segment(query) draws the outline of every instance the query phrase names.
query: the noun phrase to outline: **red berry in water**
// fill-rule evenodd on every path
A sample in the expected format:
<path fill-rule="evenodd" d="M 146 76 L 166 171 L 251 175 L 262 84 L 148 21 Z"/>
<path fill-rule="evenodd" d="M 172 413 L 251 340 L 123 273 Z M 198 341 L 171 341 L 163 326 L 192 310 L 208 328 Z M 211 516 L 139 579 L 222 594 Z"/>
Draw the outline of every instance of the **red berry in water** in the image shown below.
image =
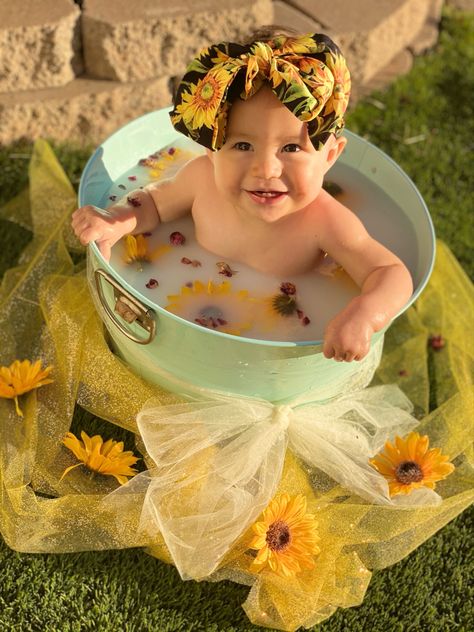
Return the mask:
<path fill-rule="evenodd" d="M 185 257 L 184 256 L 181 260 L 181 263 L 188 265 L 193 263 L 192 262 L 189 258 Z"/>
<path fill-rule="evenodd" d="M 172 245 L 177 245 L 175 246 L 183 245 L 185 242 L 185 238 L 183 234 L 178 231 L 174 231 L 176 232 L 171 233 L 169 237 L 169 240 Z"/>
<path fill-rule="evenodd" d="M 149 289 L 154 289 L 158 287 L 159 285 L 158 281 L 156 279 L 152 278 L 150 278 L 150 280 L 146 283 L 146 287 Z"/>
<path fill-rule="evenodd" d="M 283 293 L 287 295 L 294 295 L 296 292 L 296 288 L 294 284 L 290 282 L 282 282 L 280 286 L 280 291 Z"/>

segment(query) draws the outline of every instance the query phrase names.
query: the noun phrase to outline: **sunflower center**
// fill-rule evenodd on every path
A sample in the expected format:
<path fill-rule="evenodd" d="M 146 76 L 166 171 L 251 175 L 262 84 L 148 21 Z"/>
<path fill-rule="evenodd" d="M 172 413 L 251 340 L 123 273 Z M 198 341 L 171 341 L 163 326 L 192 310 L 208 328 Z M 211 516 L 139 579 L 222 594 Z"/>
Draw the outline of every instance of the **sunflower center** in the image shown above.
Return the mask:
<path fill-rule="evenodd" d="M 271 524 L 266 533 L 266 541 L 270 549 L 276 551 L 280 551 L 284 549 L 289 545 L 291 538 L 289 527 L 286 523 L 280 520 L 278 520 Z"/>
<path fill-rule="evenodd" d="M 227 320 L 224 318 L 224 314 L 221 309 L 214 305 L 210 305 L 204 307 L 200 310 L 197 318 L 195 318 L 195 322 L 205 327 L 215 329 L 219 327 L 227 324 Z"/>
<path fill-rule="evenodd" d="M 212 99 L 214 95 L 215 91 L 215 87 L 211 82 L 207 81 L 201 85 L 199 92 L 199 97 L 204 101 L 208 101 Z"/>
<path fill-rule="evenodd" d="M 423 479 L 423 472 L 419 464 L 413 461 L 405 461 L 400 463 L 396 469 L 395 474 L 397 481 L 403 484 L 408 484 L 412 483 L 419 482 Z"/>
<path fill-rule="evenodd" d="M 222 319 L 224 315 L 221 309 L 213 305 L 203 307 L 200 311 L 198 315 L 202 318 L 212 318 L 216 320 L 220 318 Z"/>

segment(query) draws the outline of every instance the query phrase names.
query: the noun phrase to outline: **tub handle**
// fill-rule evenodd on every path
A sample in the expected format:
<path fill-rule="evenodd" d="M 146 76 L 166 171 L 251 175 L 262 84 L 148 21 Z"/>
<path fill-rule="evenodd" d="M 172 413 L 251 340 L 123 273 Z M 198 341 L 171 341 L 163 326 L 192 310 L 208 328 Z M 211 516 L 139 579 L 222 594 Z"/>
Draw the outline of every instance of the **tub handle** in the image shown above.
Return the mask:
<path fill-rule="evenodd" d="M 112 276 L 102 269 L 98 268 L 94 273 L 96 286 L 99 299 L 107 315 L 115 326 L 128 338 L 138 344 L 145 345 L 151 343 L 155 336 L 156 332 L 156 322 L 152 311 L 147 308 L 131 294 L 122 287 Z M 101 280 L 101 276 L 114 288 L 115 310 L 126 322 L 130 323 L 135 322 L 148 332 L 148 338 L 140 338 L 131 333 L 117 318 L 105 299 Z"/>

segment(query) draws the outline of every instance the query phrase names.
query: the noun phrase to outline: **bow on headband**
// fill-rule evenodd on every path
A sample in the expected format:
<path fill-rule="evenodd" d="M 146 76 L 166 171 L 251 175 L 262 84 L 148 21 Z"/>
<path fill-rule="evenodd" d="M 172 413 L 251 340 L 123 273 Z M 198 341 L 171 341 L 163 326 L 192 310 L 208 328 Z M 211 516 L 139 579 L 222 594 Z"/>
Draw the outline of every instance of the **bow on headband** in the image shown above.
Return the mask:
<path fill-rule="evenodd" d="M 170 115 L 174 128 L 209 149 L 218 150 L 224 144 L 228 112 L 233 101 L 237 99 L 247 100 L 266 83 L 278 99 L 299 119 L 307 123 L 310 140 L 318 151 L 333 132 L 338 137 L 344 128 L 344 113 L 347 107 L 350 93 L 350 75 L 344 58 L 339 49 L 330 38 L 321 34 L 310 34 L 296 38 L 278 36 L 266 42 L 259 41 L 246 45 L 223 42 L 205 49 L 190 63 L 178 89 L 174 109 Z"/>

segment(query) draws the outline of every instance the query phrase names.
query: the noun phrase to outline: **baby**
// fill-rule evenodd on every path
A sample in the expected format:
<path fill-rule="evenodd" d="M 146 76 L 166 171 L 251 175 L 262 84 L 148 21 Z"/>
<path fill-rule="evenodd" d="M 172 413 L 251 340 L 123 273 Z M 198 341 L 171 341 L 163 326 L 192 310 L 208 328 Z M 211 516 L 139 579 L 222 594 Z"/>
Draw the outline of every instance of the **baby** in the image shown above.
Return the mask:
<path fill-rule="evenodd" d="M 323 352 L 326 357 L 341 361 L 361 360 L 368 352 L 372 334 L 387 325 L 412 295 L 412 282 L 409 272 L 398 258 L 369 235 L 357 217 L 322 188 L 323 178 L 344 149 L 347 140 L 341 136 L 350 89 L 350 78 L 344 59 L 336 45 L 324 35 L 314 34 L 294 38 L 280 35 L 260 39 L 247 45 L 223 43 L 205 49 L 189 66 L 179 87 L 171 120 L 175 128 L 206 147 L 207 152 L 186 164 L 173 179 L 158 182 L 133 192 L 134 205 L 121 201 L 104 211 L 90 205 L 80 208 L 73 215 L 72 225 L 82 244 L 95 240 L 104 258 L 109 259 L 112 246 L 125 235 L 151 231 L 161 222 L 173 221 L 191 212 L 199 245 L 220 257 L 240 261 L 261 272 L 286 277 L 310 271 L 317 267 L 326 253 L 341 265 L 361 289 L 360 294 L 329 322 L 325 330 Z"/>

